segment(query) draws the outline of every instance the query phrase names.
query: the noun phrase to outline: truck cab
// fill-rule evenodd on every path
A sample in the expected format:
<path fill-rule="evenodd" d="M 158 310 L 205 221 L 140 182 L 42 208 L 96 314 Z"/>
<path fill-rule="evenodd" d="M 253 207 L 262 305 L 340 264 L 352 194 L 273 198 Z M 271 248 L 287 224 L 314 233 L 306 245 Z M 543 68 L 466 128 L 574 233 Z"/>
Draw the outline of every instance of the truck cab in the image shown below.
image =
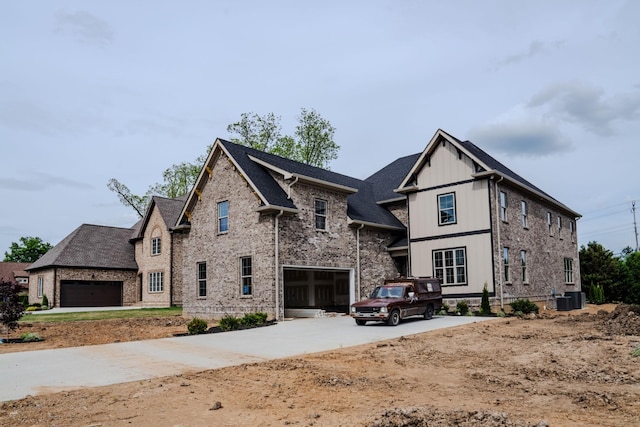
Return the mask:
<path fill-rule="evenodd" d="M 413 316 L 421 316 L 429 320 L 442 306 L 441 279 L 433 278 L 402 278 L 400 279 L 385 280 L 381 286 L 376 287 L 368 298 L 351 305 L 350 315 L 354 318 L 357 325 L 363 326 L 369 321 L 383 321 L 392 326 L 398 325 L 402 319 Z"/>

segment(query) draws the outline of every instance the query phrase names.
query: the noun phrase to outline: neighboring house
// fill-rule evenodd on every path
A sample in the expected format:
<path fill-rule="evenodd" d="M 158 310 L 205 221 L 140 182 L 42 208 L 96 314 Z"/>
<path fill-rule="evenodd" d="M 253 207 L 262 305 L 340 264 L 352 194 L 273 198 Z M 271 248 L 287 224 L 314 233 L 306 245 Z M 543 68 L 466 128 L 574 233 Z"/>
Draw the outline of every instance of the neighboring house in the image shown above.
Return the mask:
<path fill-rule="evenodd" d="M 31 263 L 9 262 L 0 262 L 0 279 L 7 281 L 14 281 L 18 283 L 23 291 L 28 291 L 29 287 L 29 274 L 25 270 Z"/>
<path fill-rule="evenodd" d="M 442 131 L 438 130 L 416 162 L 406 175 L 397 191 L 408 198 L 410 256 L 411 274 L 418 276 L 437 276 L 443 280 L 443 294 L 455 298 L 467 298 L 480 297 L 485 284 L 501 304 L 522 296 L 534 300 L 543 300 L 566 291 L 580 291 L 580 284 L 576 222 L 580 215 L 521 177 L 493 158 L 469 141 L 461 141 Z"/>
<path fill-rule="evenodd" d="M 174 234 L 171 226 L 176 223 L 186 200 L 186 196 L 175 199 L 154 196 L 142 220 L 134 227 L 135 231 L 131 241 L 135 246 L 135 257 L 138 267 L 137 277 L 139 302 L 144 307 L 166 307 L 182 304 L 182 277 L 174 273 L 180 266 L 181 255 L 174 247 Z"/>
<path fill-rule="evenodd" d="M 443 280 L 443 295 L 454 305 L 457 298 L 478 302 L 486 283 L 495 305 L 503 305 L 520 296 L 540 301 L 569 290 L 580 291 L 576 220 L 581 216 L 507 168 L 469 141 L 460 141 L 439 129 L 423 152 L 399 158 L 366 179 L 360 180 L 217 139 L 190 194 L 180 199 L 154 197 L 143 219 L 130 229 L 83 225 L 30 267 L 30 301 L 37 302 L 46 293 L 54 305 L 126 305 L 159 306 L 182 305 L 186 317 L 214 318 L 260 311 L 278 319 L 330 311 L 346 312 L 350 304 L 368 295 L 382 280 L 402 276 L 437 276 Z"/>
<path fill-rule="evenodd" d="M 136 281 L 138 268 L 134 255 L 134 247 L 129 241 L 132 229 L 83 224 L 26 269 L 30 275 L 30 283 L 29 302 L 41 302 L 43 295 L 46 295 L 50 306 L 61 307 L 94 306 L 113 306 L 132 305 L 138 301 Z"/>

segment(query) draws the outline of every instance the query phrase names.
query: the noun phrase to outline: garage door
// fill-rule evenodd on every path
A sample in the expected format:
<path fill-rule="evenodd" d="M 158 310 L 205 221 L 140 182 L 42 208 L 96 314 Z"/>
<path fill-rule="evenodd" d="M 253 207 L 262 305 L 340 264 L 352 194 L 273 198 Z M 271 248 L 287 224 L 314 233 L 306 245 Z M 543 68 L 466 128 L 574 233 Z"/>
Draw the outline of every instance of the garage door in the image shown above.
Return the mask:
<path fill-rule="evenodd" d="M 349 272 L 342 270 L 318 270 L 289 268 L 284 270 L 284 301 L 285 309 L 321 309 L 332 312 L 348 313 L 349 304 Z"/>
<path fill-rule="evenodd" d="M 122 298 L 123 282 L 119 281 L 61 281 L 61 307 L 90 307 L 113 306 L 122 306 Z"/>

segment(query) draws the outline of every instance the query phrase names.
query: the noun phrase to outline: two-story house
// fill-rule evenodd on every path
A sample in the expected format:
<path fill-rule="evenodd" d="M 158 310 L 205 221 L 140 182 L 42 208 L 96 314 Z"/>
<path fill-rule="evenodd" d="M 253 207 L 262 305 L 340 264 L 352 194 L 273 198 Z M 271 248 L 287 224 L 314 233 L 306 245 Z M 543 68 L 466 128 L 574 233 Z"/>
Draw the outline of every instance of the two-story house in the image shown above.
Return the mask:
<path fill-rule="evenodd" d="M 545 299 L 564 292 L 580 290 L 576 221 L 580 215 L 512 171 L 469 141 L 461 141 L 439 129 L 418 159 L 408 172 L 396 191 L 407 196 L 409 220 L 410 270 L 413 275 L 440 277 L 443 282 L 443 294 L 450 298 L 479 298 L 485 285 L 502 305 L 516 298 Z"/>

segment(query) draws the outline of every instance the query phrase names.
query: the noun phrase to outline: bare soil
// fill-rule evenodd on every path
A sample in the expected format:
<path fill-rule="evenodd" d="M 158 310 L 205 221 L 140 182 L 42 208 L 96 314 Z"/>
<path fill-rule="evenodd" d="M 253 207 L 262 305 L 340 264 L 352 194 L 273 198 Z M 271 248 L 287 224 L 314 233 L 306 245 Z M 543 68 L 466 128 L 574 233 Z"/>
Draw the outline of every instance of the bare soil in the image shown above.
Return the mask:
<path fill-rule="evenodd" d="M 41 395 L 0 404 L 0 426 L 379 426 L 640 426 L 640 358 L 631 354 L 640 344 L 640 306 L 591 306 L 586 310 L 559 313 L 546 311 L 534 318 L 504 318 L 356 347 L 298 357 L 115 385 Z M 162 337 L 186 332 L 186 321 L 180 317 L 166 318 L 94 321 L 90 325 L 66 324 L 33 324 L 32 329 L 47 340 L 39 343 L 0 345 L 0 352 L 33 350 Z M 30 332 L 26 326 L 19 333 Z"/>

